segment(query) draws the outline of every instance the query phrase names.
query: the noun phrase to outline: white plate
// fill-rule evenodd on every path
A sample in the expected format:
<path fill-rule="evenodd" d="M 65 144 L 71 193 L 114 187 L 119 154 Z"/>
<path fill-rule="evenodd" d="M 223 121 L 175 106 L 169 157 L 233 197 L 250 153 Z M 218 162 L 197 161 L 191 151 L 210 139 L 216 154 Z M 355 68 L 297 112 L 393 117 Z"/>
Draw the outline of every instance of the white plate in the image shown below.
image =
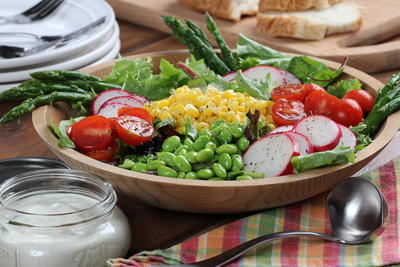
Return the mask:
<path fill-rule="evenodd" d="M 66 34 L 82 27 L 101 17 L 106 16 L 106 22 L 79 38 L 75 39 L 65 46 L 57 48 L 52 48 L 30 56 L 18 58 L 6 59 L 0 58 L 0 69 L 3 70 L 47 62 L 78 53 L 82 51 L 104 39 L 104 36 L 112 29 L 115 19 L 115 15 L 111 7 L 103 0 L 66 0 L 57 10 L 48 17 L 42 20 L 28 24 L 0 24 L 0 32 L 28 32 L 38 34 L 53 35 Z M 1 1 L 0 15 L 8 16 L 22 11 L 27 9 L 41 0 L 14 0 L 12 1 Z M 6 42 L 10 42 L 9 37 Z"/>
<path fill-rule="evenodd" d="M 0 72 L 0 83 L 16 83 L 14 82 L 30 79 L 29 73 L 38 71 L 47 70 L 66 70 L 77 69 L 101 58 L 105 56 L 111 49 L 119 38 L 119 28 L 116 22 L 114 22 L 114 30 L 111 34 L 111 36 L 104 36 L 104 37 L 97 47 L 91 47 L 80 53 L 72 58 L 68 57 L 65 61 L 56 61 L 49 64 L 42 65 L 31 68 L 10 72 Z"/>

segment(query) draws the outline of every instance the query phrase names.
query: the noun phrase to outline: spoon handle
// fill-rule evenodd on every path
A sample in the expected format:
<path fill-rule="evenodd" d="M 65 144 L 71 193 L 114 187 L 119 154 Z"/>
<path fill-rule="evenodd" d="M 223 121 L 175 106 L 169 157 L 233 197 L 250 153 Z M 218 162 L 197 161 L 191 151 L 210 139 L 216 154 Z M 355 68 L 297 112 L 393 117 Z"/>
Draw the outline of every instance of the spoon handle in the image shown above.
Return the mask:
<path fill-rule="evenodd" d="M 324 239 L 330 241 L 341 243 L 345 243 L 344 241 L 336 237 L 318 233 L 313 232 L 301 231 L 289 231 L 285 232 L 281 232 L 269 234 L 262 236 L 256 238 L 245 242 L 237 246 L 218 255 L 213 257 L 193 264 L 192 266 L 206 267 L 215 267 L 222 266 L 235 259 L 251 249 L 267 242 L 272 241 L 277 239 L 299 237 L 311 237 Z M 191 264 L 189 264 L 185 266 L 191 266 Z"/>

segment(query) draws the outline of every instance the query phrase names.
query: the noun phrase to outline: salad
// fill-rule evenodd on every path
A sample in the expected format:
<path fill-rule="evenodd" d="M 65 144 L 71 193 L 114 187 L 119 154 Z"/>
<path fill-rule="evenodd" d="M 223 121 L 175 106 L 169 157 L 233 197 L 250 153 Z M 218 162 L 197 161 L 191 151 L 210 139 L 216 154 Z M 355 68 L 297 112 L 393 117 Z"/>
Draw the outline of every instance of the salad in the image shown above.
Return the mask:
<path fill-rule="evenodd" d="M 191 54 L 185 61 L 173 64 L 164 59 L 160 60 L 159 73 L 153 73 L 153 63 L 151 58 L 117 61 L 112 71 L 104 80 L 78 71 L 43 71 L 30 74 L 33 79 L 0 94 L 0 101 L 22 100 L 21 104 L 13 108 L 0 119 L 0 126 L 40 106 L 58 101 L 69 102 L 76 111 L 76 116 L 49 127 L 59 139 L 59 147 L 75 149 L 89 157 L 134 171 L 176 178 L 218 180 L 247 180 L 291 174 L 333 164 L 342 164 L 355 161 L 355 152 L 368 145 L 386 118 L 400 108 L 400 75 L 396 74 L 375 97 L 364 90 L 361 82 L 356 79 L 337 80 L 343 72 L 346 60 L 338 70 L 332 70 L 321 62 L 305 56 L 294 56 L 281 53 L 240 35 L 235 52 L 229 48 L 213 19 L 206 13 L 207 27 L 222 52 L 216 53 L 209 38 L 196 24 L 189 20 L 184 23 L 173 17 L 163 15 L 163 20 L 171 29 L 174 36 L 188 47 Z"/>

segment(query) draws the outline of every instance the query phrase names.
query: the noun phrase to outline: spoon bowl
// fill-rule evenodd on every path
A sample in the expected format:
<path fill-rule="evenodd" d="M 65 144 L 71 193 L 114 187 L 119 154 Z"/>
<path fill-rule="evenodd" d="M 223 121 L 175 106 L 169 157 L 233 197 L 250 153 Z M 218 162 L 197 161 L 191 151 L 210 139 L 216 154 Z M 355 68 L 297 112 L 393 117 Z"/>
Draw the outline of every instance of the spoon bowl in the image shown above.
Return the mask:
<path fill-rule="evenodd" d="M 214 257 L 195 263 L 176 265 L 168 265 L 172 267 L 175 266 L 185 267 L 183 266 L 215 267 L 222 266 L 242 255 L 249 250 L 270 241 L 283 238 L 304 237 L 308 237 L 319 238 L 343 244 L 356 245 L 371 242 L 383 232 L 388 222 L 389 212 L 387 201 L 375 185 L 370 181 L 364 178 L 356 177 L 350 177 L 337 184 L 333 190 L 328 194 L 327 201 L 327 207 L 332 230 L 332 235 L 305 231 L 292 231 L 273 233 L 258 237 L 243 243 Z"/>

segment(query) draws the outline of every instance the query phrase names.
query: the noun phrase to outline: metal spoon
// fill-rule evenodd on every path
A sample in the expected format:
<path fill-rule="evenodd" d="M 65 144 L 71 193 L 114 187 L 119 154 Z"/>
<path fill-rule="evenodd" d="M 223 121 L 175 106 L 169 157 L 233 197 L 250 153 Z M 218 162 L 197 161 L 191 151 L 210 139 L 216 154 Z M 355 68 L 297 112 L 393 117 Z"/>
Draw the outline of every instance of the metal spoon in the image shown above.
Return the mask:
<path fill-rule="evenodd" d="M 329 194 L 327 198 L 327 206 L 333 234 L 329 235 L 305 231 L 295 231 L 281 232 L 269 234 L 247 241 L 238 246 L 211 258 L 196 263 L 176 265 L 167 265 L 171 267 L 176 266 L 185 267 L 183 266 L 214 267 L 222 266 L 237 258 L 249 250 L 270 241 L 283 238 L 302 237 L 310 237 L 319 238 L 343 244 L 359 244 L 371 242 L 382 233 L 388 221 L 389 210 L 388 205 L 384 197 L 372 182 L 364 178 L 354 177 L 346 179 L 337 185 Z"/>

